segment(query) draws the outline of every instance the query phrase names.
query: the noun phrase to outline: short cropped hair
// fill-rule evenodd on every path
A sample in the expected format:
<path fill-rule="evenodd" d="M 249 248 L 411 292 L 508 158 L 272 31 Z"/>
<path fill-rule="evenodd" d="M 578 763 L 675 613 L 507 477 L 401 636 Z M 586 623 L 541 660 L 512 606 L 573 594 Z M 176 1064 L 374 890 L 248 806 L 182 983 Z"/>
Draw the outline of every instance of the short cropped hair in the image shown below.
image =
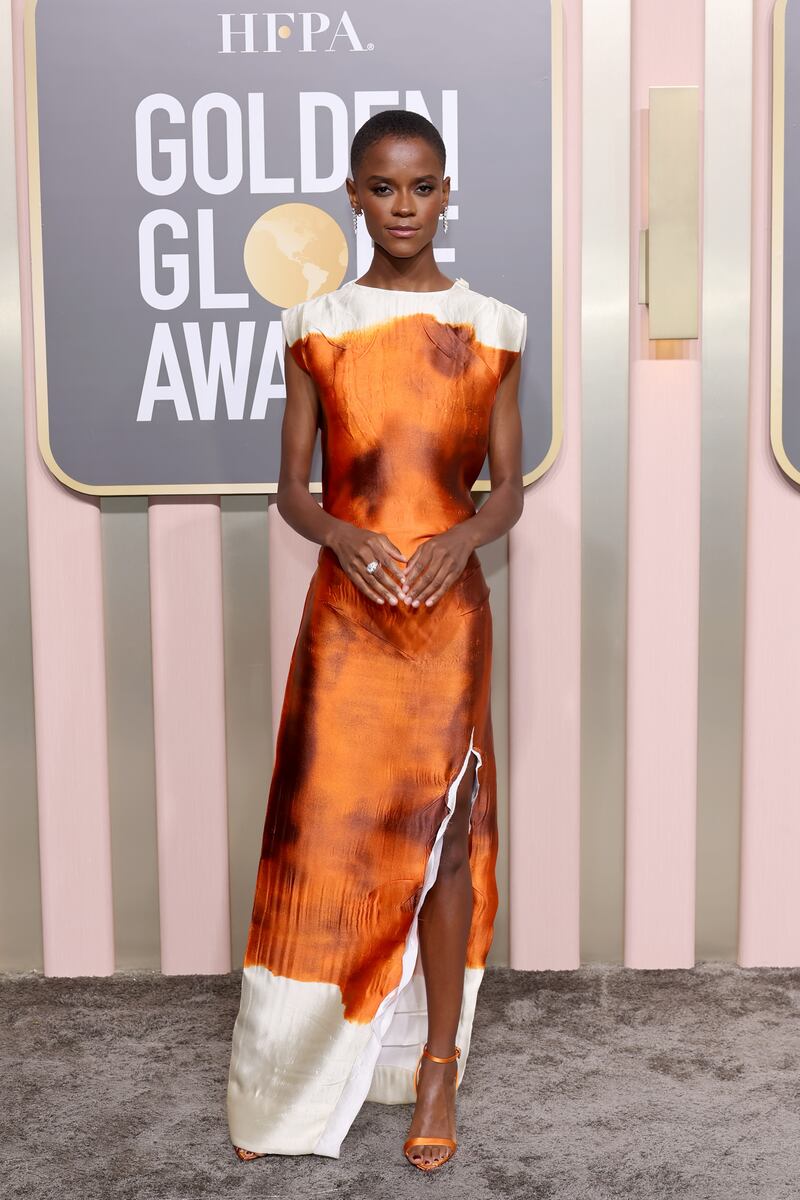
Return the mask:
<path fill-rule="evenodd" d="M 445 171 L 446 152 L 444 142 L 436 126 L 421 114 L 403 109 L 387 109 L 373 114 L 359 129 L 353 139 L 350 152 L 351 175 L 353 179 L 362 162 L 367 149 L 385 136 L 393 136 L 401 139 L 418 137 L 427 141 L 439 158 L 443 176 Z"/>

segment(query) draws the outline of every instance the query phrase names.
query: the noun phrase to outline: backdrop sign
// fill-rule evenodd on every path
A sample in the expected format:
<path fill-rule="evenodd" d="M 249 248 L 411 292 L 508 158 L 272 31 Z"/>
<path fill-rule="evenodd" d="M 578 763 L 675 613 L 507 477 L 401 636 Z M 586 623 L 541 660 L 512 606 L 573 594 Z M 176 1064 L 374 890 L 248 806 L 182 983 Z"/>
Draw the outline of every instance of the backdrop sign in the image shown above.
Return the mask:
<path fill-rule="evenodd" d="M 551 170 L 560 141 L 561 70 L 553 82 L 550 63 L 560 61 L 560 11 L 552 28 L 549 0 L 497 0 L 490 12 L 473 0 L 435 4 L 410 0 L 401 12 L 365 1 L 307 12 L 225 12 L 208 0 L 30 0 L 24 17 L 39 446 L 50 469 L 65 485 L 92 494 L 273 492 L 277 485 L 284 397 L 281 309 L 363 274 L 373 254 L 364 226 L 356 246 L 345 183 L 351 137 L 373 112 L 396 106 L 415 110 L 432 119 L 444 136 L 451 187 L 447 234 L 438 233 L 434 252 L 444 271 L 529 313 L 522 391 L 526 483 L 542 473 L 557 454 L 561 424 L 561 189 Z M 312 467 L 312 489 L 321 490 L 319 442 Z M 479 487 L 489 486 L 486 463 Z"/>

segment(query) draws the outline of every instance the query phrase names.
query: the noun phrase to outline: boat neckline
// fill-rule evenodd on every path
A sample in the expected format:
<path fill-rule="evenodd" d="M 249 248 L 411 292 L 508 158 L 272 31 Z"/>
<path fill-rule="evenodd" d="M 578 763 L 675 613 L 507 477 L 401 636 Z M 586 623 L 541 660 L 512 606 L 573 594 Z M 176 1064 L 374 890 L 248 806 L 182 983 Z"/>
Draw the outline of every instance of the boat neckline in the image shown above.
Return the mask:
<path fill-rule="evenodd" d="M 349 281 L 351 286 L 355 286 L 365 290 L 384 292 L 394 294 L 399 294 L 423 296 L 438 295 L 447 294 L 459 287 L 463 287 L 463 284 L 460 279 L 453 282 L 449 288 L 426 291 L 411 289 L 399 289 L 360 284 L 356 279 Z"/>

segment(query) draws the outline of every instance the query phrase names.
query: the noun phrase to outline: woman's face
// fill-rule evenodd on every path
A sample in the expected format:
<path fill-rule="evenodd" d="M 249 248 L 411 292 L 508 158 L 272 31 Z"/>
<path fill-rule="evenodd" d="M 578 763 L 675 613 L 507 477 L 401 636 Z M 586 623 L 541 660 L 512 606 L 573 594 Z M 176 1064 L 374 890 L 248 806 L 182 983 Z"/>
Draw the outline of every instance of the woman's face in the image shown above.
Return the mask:
<path fill-rule="evenodd" d="M 440 162 L 433 148 L 422 138 L 401 138 L 386 135 L 368 149 L 359 167 L 354 185 L 346 181 L 351 202 L 363 212 L 367 228 L 374 242 L 395 257 L 411 258 L 432 241 L 437 232 L 439 219 L 449 196 L 449 177 L 442 179 Z M 411 231 L 404 234 L 391 231 L 404 226 Z"/>

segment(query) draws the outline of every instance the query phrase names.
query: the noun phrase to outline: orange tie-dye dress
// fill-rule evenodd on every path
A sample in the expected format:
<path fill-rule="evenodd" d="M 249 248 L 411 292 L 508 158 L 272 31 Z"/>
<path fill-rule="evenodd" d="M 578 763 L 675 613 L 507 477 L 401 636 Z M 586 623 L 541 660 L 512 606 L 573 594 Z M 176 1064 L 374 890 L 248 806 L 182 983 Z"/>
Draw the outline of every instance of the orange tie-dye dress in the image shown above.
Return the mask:
<path fill-rule="evenodd" d="M 228 1078 L 227 1109 L 231 1142 L 256 1153 L 340 1155 L 340 1146 L 364 1100 L 404 1104 L 414 1101 L 413 1072 L 427 1033 L 426 993 L 418 949 L 418 912 L 437 875 L 442 841 L 471 754 L 476 758 L 468 849 L 474 899 L 456 1044 L 460 1045 L 459 1081 L 466 1066 L 476 1000 L 491 942 L 497 906 L 496 779 L 490 704 L 492 625 L 488 586 L 477 553 L 472 553 L 459 580 L 432 606 L 378 605 L 353 585 L 330 548 L 322 547 L 310 582 L 289 669 L 278 733 Z M 498 385 L 524 347 L 527 315 L 458 281 L 439 292 L 408 292 L 349 283 L 283 311 L 283 330 L 292 356 L 316 383 L 321 411 L 323 507 L 341 520 L 387 534 L 407 557 L 427 538 L 475 514 L 471 489 L 486 459 L 491 412 Z"/>

